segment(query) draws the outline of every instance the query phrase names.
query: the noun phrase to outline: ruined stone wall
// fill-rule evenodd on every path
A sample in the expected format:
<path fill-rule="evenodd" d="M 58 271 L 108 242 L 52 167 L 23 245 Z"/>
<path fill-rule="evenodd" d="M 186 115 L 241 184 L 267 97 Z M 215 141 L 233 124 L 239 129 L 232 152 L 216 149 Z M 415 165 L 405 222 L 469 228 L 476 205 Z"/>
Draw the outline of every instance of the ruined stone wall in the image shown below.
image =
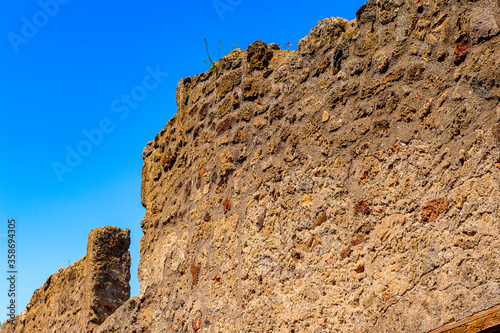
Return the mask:
<path fill-rule="evenodd" d="M 500 169 L 500 72 L 499 1 L 414 1 L 370 1 L 359 9 L 354 22 L 332 17 L 321 21 L 299 42 L 297 51 L 282 50 L 259 41 L 222 59 L 214 76 L 208 72 L 181 80 L 177 89 L 178 113 L 143 151 L 142 201 L 147 213 L 142 222 L 141 259 L 139 270 L 141 294 L 131 299 L 97 330 L 104 332 L 425 332 L 500 303 L 500 220 L 498 216 Z"/>
<path fill-rule="evenodd" d="M 140 294 L 128 300 L 95 331 L 99 332 L 425 332 L 500 304 L 500 220 L 498 216 L 500 169 L 500 72 L 499 1 L 431 0 L 371 0 L 357 11 L 356 19 L 325 18 L 299 42 L 297 51 L 279 50 L 278 46 L 256 42 L 221 59 L 215 74 L 206 73 L 180 80 L 177 90 L 178 113 L 143 151 L 142 200 L 147 212 L 142 222 L 141 259 L 139 268 Z"/>
<path fill-rule="evenodd" d="M 101 323 L 130 297 L 130 254 L 128 250 L 130 243 L 130 230 L 107 226 L 90 231 L 87 249 L 87 253 L 84 257 L 68 267 L 60 269 L 58 273 L 51 275 L 40 289 L 35 291 L 25 311 L 15 318 L 14 322 L 2 325 L 2 332 L 76 332 L 80 333 L 91 331 L 98 327 Z"/>

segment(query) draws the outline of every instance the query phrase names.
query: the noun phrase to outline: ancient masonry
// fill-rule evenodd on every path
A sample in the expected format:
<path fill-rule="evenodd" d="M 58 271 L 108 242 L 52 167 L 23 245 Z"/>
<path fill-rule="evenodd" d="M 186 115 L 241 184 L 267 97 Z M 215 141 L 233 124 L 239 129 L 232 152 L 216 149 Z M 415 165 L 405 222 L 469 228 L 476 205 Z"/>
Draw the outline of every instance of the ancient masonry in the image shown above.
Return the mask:
<path fill-rule="evenodd" d="M 140 294 L 126 301 L 94 331 L 103 332 L 428 332 L 453 323 L 500 305 L 500 35 L 500 0 L 370 0 L 357 11 L 355 21 L 333 18 L 322 19 L 299 43 L 296 51 L 281 50 L 275 45 L 258 41 L 221 59 L 214 74 L 209 72 L 180 80 L 177 90 L 178 113 L 143 151 L 142 202 L 147 212 L 141 224 L 143 232 L 139 270 Z M 494 324 L 489 319 L 466 332 L 478 332 Z M 69 332 L 79 313 L 68 317 L 64 332 Z M 77 311 L 68 304 L 65 312 Z"/>
<path fill-rule="evenodd" d="M 126 301 L 130 298 L 130 254 L 128 250 L 130 243 L 130 230 L 107 226 L 90 231 L 88 240 L 87 253 L 83 258 L 66 268 L 61 268 L 58 273 L 51 275 L 42 287 L 35 291 L 27 308 L 22 314 L 16 317 L 14 323 L 2 325 L 2 332 L 89 332 L 95 330 L 111 314 Z"/>

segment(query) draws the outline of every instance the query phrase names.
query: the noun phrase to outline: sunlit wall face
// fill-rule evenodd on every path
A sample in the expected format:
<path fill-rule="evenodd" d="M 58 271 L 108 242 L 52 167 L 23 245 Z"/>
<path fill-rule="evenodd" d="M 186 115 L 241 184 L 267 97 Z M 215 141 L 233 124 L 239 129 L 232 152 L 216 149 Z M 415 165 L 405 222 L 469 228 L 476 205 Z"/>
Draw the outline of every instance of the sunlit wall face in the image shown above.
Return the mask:
<path fill-rule="evenodd" d="M 204 61 L 208 59 L 203 38 L 207 39 L 210 55 L 217 59 L 219 40 L 223 56 L 237 40 L 239 48 L 244 49 L 255 40 L 277 43 L 295 49 L 298 42 L 321 19 L 332 15 L 353 19 L 362 1 L 347 2 L 325 1 L 306 3 L 297 1 L 217 0 L 186 2 L 168 0 L 87 2 L 72 0 L 21 0 L 0 2 L 0 142 L 2 161 L 0 165 L 0 222 L 0 251 L 6 252 L 7 219 L 15 218 L 17 222 L 18 276 L 17 313 L 24 309 L 34 290 L 41 286 L 50 275 L 85 255 L 88 232 L 93 228 L 110 225 L 131 229 L 132 279 L 132 295 L 138 294 L 137 269 L 139 258 L 140 222 L 144 213 L 140 201 L 141 151 L 176 112 L 175 91 L 179 79 L 209 70 Z M 0 305 L 7 302 L 7 280 L 2 278 L 0 282 Z M 0 262 L 1 270 L 7 263 Z"/>

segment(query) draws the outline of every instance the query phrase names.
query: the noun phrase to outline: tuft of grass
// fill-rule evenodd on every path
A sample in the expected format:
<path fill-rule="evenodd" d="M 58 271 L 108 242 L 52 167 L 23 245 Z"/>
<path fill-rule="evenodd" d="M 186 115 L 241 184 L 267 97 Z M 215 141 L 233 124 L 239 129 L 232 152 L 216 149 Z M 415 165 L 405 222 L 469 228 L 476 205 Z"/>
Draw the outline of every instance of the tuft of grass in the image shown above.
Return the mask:
<path fill-rule="evenodd" d="M 218 63 L 220 62 L 221 56 L 221 40 L 219 43 L 219 48 L 218 59 L 217 61 L 213 61 L 209 54 L 208 45 L 208 44 L 205 37 L 204 39 L 208 58 L 209 62 L 208 63 L 205 59 L 204 61 L 206 64 L 210 66 L 209 74 L 217 74 L 218 70 Z M 237 52 L 237 56 L 239 53 L 237 49 L 236 48 L 238 42 L 236 40 L 236 42 L 232 47 L 228 53 L 225 55 L 230 55 L 233 51 Z"/>
<path fill-rule="evenodd" d="M 344 31 L 345 29 L 347 24 L 347 20 L 341 19 L 340 18 L 337 22 L 337 24 L 343 28 Z"/>
<path fill-rule="evenodd" d="M 349 44 L 354 36 L 358 31 L 358 27 L 356 27 L 356 28 L 345 35 L 343 43 L 346 45 Z"/>

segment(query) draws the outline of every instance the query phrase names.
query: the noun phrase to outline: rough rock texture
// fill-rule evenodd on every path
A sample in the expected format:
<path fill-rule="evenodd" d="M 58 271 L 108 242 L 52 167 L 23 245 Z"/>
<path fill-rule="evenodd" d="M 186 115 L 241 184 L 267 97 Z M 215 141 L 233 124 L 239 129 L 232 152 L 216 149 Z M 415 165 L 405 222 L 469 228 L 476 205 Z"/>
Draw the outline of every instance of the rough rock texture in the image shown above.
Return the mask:
<path fill-rule="evenodd" d="M 297 51 L 285 51 L 259 41 L 220 60 L 217 74 L 205 73 L 181 80 L 177 89 L 178 112 L 143 152 L 142 204 L 146 207 L 139 268 L 140 294 L 126 302 L 96 330 L 105 332 L 425 332 L 500 304 L 500 221 L 498 214 L 500 199 L 500 72 L 499 1 L 431 0 L 371 0 L 357 11 L 357 18 L 350 22 L 340 18 L 323 19 L 299 43 Z"/>
<path fill-rule="evenodd" d="M 142 222 L 141 259 L 139 270 L 140 295 L 129 300 L 97 329 L 104 332 L 424 332 L 500 304 L 500 222 L 499 218 L 500 138 L 500 72 L 499 1 L 469 1 L 385 0 L 368 2 L 358 10 L 356 20 L 349 22 L 340 18 L 323 19 L 298 45 L 298 51 L 284 51 L 257 41 L 245 51 L 235 52 L 221 60 L 217 77 L 206 73 L 181 80 L 177 89 L 178 113 L 143 151 L 142 201 L 147 213 Z"/>
<path fill-rule="evenodd" d="M 83 258 L 66 268 L 62 268 L 56 273 L 49 277 L 43 287 L 35 291 L 25 311 L 15 318 L 14 323 L 7 323 L 2 326 L 2 332 L 87 332 L 95 330 L 101 323 L 130 297 L 130 254 L 128 250 L 130 243 L 130 230 L 108 226 L 92 230 L 89 235 L 87 253 Z"/>
<path fill-rule="evenodd" d="M 139 270 L 140 295 L 129 300 L 99 327 L 100 332 L 424 332 L 500 304 L 500 226 L 499 211 L 500 151 L 500 71 L 499 2 L 451 0 L 371 0 L 360 8 L 354 22 L 335 17 L 322 20 L 299 42 L 297 51 L 285 51 L 257 42 L 222 59 L 216 76 L 205 73 L 181 80 L 177 89 L 178 112 L 143 152 L 142 201 L 147 213 L 142 222 L 141 259 Z"/>

